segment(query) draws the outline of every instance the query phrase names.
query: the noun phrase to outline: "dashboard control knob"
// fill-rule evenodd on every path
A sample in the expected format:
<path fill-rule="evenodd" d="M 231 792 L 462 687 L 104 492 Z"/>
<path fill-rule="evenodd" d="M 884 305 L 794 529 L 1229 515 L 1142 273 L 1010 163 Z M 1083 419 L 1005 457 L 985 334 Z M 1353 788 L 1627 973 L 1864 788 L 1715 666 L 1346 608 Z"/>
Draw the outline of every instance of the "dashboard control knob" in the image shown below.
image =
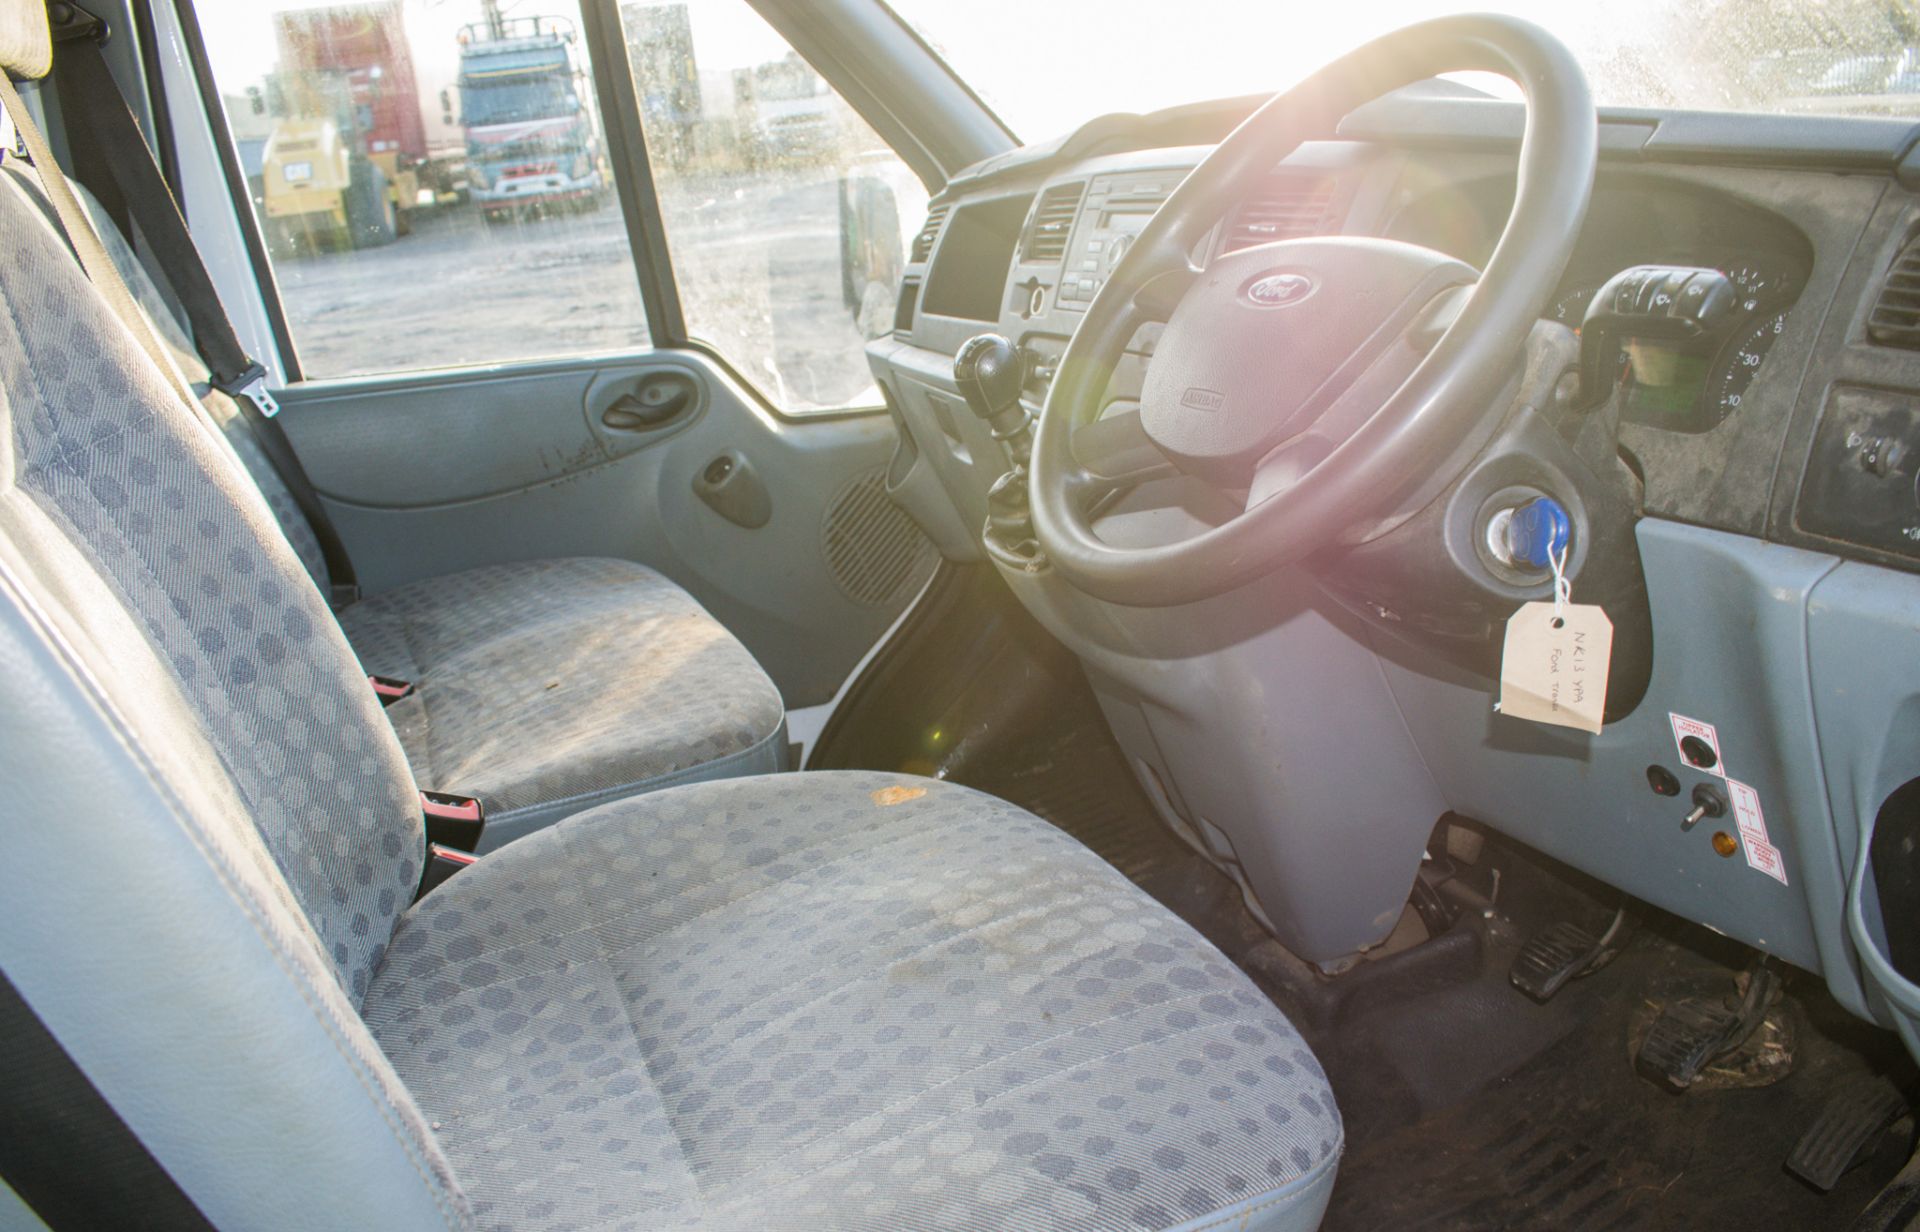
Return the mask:
<path fill-rule="evenodd" d="M 1899 471 L 1906 461 L 1907 449 L 1903 442 L 1895 438 L 1883 436 L 1868 437 L 1856 435 L 1849 439 L 1849 444 L 1854 446 L 1856 463 L 1862 471 L 1877 478 L 1885 478 Z"/>

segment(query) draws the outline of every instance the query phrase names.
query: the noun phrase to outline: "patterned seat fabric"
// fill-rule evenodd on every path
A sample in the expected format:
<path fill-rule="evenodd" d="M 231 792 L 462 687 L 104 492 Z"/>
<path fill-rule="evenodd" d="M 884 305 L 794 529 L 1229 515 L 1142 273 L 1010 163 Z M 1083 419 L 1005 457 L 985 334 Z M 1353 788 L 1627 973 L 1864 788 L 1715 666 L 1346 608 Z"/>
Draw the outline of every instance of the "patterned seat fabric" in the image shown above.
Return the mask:
<path fill-rule="evenodd" d="M 354 604 L 339 614 L 346 636 L 368 672 L 414 681 L 417 692 L 387 709 L 421 787 L 480 796 L 489 807 L 488 840 L 491 846 L 602 800 L 677 782 L 771 771 L 784 766 L 784 713 L 779 693 L 748 652 L 683 590 L 644 566 L 618 560 L 578 557 L 487 567 L 412 584 Z"/>
<path fill-rule="evenodd" d="M 683 786 L 602 805 L 493 854 L 411 907 L 425 839 L 407 759 L 325 602 L 216 432 L 184 402 L 87 282 L 13 170 L 0 168 L 0 638 L 0 767 L 11 807 L 0 809 L 0 969 L 213 1226 L 314 1229 L 821 1228 L 1307 1229 L 1319 1221 L 1341 1146 L 1341 1126 L 1320 1070 L 1284 1018 L 1212 947 L 1066 835 L 1010 805 L 939 783 L 872 774 L 788 775 Z M 39 0 L 0 0 L 0 30 L 46 31 Z"/>
<path fill-rule="evenodd" d="M 1285 1017 L 1207 942 L 1067 835 L 1006 802 L 928 780 L 848 772 L 704 783 L 605 806 L 487 857 L 402 918 L 365 1006 L 369 1025 L 432 1122 L 483 1228 L 901 1229 L 954 1228 L 1156 1229 L 1183 1226 L 1313 1228 L 1327 1200 L 1343 1135 L 1324 1074 Z"/>
<path fill-rule="evenodd" d="M 425 580 L 372 596 L 337 614 L 366 672 L 412 681 L 417 694 L 388 709 L 420 787 L 480 797 L 489 808 L 487 844 L 494 847 L 596 802 L 681 782 L 785 769 L 784 705 L 777 689 L 747 650 L 681 588 L 645 566 L 614 559 L 559 559 L 486 567 Z M 307 572 L 326 595 L 331 580 L 314 532 L 231 398 L 207 385 L 210 374 L 145 268 L 99 204 L 81 190 L 105 249 L 252 479 Z"/>

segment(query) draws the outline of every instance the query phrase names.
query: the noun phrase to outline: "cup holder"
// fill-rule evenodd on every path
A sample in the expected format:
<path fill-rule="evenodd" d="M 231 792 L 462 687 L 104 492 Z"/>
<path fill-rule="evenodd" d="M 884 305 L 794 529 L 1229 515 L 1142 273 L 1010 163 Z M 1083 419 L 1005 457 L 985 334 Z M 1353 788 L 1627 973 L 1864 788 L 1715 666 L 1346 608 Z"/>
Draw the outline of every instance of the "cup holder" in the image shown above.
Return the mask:
<path fill-rule="evenodd" d="M 1920 1058 L 1920 777 L 1906 782 L 1885 800 L 1865 837 L 1848 895 L 1848 927 L 1869 983 L 1878 991 L 1894 1015 L 1896 1028 L 1910 1052 Z"/>

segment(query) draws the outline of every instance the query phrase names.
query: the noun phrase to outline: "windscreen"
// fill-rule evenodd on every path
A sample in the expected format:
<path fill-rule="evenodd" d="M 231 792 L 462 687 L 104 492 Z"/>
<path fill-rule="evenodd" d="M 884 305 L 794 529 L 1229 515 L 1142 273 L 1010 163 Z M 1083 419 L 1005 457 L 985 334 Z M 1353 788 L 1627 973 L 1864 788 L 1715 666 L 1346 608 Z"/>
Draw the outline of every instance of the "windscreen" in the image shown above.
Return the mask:
<path fill-rule="evenodd" d="M 562 50 L 529 55 L 502 55 L 473 57 L 460 76 L 462 113 L 468 126 L 482 126 L 572 114 L 577 108 L 570 67 Z"/>
<path fill-rule="evenodd" d="M 1535 21 L 1567 43 L 1581 62 L 1597 102 L 1614 105 L 1813 114 L 1920 115 L 1920 6 L 1905 0 L 1613 0 L 1592 4 L 1563 0 L 1376 0 L 1333 5 L 1267 0 L 891 0 L 896 11 L 932 45 L 1023 140 L 1034 141 L 1069 131 L 1094 116 L 1111 112 L 1147 112 L 1167 106 L 1281 90 L 1348 50 L 1399 27 L 1449 12 L 1503 11 Z M 1505 98 L 1517 96 L 1503 79 L 1471 74 L 1461 80 Z"/>

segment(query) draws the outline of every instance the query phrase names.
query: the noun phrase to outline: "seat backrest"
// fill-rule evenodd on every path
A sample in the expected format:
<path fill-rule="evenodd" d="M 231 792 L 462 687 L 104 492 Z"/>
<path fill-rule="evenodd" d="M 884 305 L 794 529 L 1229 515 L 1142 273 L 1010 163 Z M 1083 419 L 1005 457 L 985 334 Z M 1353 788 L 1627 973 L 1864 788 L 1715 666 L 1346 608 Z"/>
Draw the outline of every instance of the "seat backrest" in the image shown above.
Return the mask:
<path fill-rule="evenodd" d="M 32 178 L 15 166 L 0 172 L 0 245 L 9 256 L 0 269 L 0 383 L 8 397 L 3 429 L 13 448 L 12 486 L 54 520 L 135 615 L 172 669 L 348 993 L 358 1001 L 418 878 L 424 838 L 417 796 L 403 753 L 326 604 L 284 538 L 259 491 L 234 466 L 231 453 L 200 413 L 182 402 L 83 277 L 65 243 L 34 202 Z"/>
<path fill-rule="evenodd" d="M 358 1015 L 365 988 L 417 883 L 424 842 L 417 798 L 404 756 L 324 601 L 218 435 L 108 306 L 37 199 L 34 177 L 0 155 L 0 682 L 0 904 L 0 968 L 123 1119 L 217 1227 L 466 1228 L 471 1215 L 432 1132 Z M 48 39 L 41 0 L 0 0 L 0 72 L 44 72 Z"/>
<path fill-rule="evenodd" d="M 217 1228 L 434 1229 L 470 1226 L 467 1205 L 430 1128 L 361 1020 L 312 924 L 270 854 L 187 689 L 61 516 L 18 482 L 20 464 L 12 433 L 0 433 L 0 842 L 0 968 L 146 1148 Z M 17 192 L 0 182 L 0 219 L 10 219 Z M 12 404 L 17 389 L 10 378 L 0 386 L 0 405 Z M 23 307 L 9 296 L 6 317 L 17 318 Z M 0 1226 L 11 1226 L 6 1202 L 0 1200 Z"/>
<path fill-rule="evenodd" d="M 87 210 L 104 249 L 112 259 L 136 304 L 143 310 L 199 398 L 201 409 L 227 440 L 252 483 L 259 488 L 288 542 L 324 596 L 332 593 L 332 581 L 317 534 L 262 447 L 235 400 L 211 385 L 211 374 L 152 275 L 109 214 L 92 194 L 75 181 L 73 188 Z"/>

